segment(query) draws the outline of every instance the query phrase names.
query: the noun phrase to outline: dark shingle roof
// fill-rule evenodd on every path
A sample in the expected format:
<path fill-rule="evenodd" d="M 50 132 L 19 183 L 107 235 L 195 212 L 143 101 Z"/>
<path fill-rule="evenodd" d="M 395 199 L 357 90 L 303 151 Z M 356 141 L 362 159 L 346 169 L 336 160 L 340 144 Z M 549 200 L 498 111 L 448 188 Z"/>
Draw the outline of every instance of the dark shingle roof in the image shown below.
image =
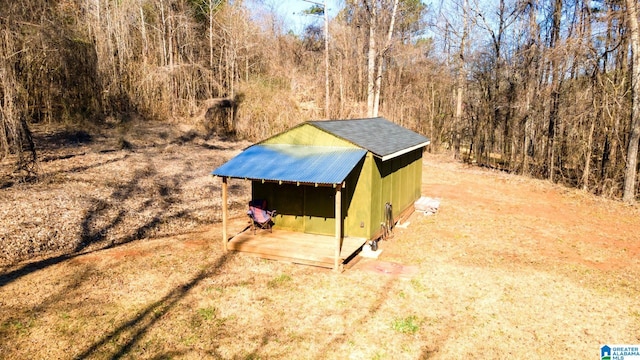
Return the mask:
<path fill-rule="evenodd" d="M 382 117 L 373 118 L 346 120 L 310 121 L 309 123 L 314 126 L 353 143 L 371 152 L 384 160 L 390 159 L 408 152 L 425 146 L 431 143 L 429 139 L 417 133 L 396 124 Z"/>

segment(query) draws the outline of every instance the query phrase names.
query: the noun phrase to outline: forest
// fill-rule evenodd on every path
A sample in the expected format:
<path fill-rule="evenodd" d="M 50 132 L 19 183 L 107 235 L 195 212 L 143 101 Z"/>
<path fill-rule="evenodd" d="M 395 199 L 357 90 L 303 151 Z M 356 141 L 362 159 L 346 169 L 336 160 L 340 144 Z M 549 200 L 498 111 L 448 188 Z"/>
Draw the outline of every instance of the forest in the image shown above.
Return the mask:
<path fill-rule="evenodd" d="M 318 17 L 299 34 L 288 29 L 275 0 L 0 0 L 0 161 L 12 164 L 4 177 L 37 178 L 38 144 L 34 143 L 31 129 L 42 124 L 88 129 L 103 126 L 123 126 L 140 121 L 198 124 L 207 134 L 256 141 L 308 120 L 382 116 L 431 138 L 430 152 L 450 154 L 463 162 L 543 179 L 610 198 L 635 202 L 638 185 L 638 145 L 640 137 L 640 65 L 637 2 L 633 0 L 459 0 L 426 2 L 418 0 L 341 0 L 335 16 L 328 17 L 325 2 L 308 3 L 307 15 Z"/>

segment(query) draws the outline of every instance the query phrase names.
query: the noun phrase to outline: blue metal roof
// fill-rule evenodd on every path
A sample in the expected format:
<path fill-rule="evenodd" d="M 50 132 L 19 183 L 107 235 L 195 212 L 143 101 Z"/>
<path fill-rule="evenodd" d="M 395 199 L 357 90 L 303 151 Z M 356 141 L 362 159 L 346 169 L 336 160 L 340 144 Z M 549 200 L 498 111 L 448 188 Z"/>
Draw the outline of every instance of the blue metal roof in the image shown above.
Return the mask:
<path fill-rule="evenodd" d="M 344 181 L 349 174 L 365 155 L 367 151 L 363 149 L 353 148 L 314 146 L 308 146 L 281 144 L 263 144 L 252 146 L 213 171 L 211 175 L 256 180 L 292 182 L 323 184 L 338 184 Z"/>

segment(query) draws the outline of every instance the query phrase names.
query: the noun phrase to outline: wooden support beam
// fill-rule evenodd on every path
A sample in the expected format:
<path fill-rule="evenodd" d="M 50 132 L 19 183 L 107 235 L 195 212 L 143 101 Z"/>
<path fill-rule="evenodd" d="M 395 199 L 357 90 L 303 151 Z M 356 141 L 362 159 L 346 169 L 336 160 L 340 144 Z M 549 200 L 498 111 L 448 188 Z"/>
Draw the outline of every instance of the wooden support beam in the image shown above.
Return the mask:
<path fill-rule="evenodd" d="M 228 219 L 227 196 L 228 188 L 227 190 L 228 182 L 228 177 L 222 177 L 222 226 L 223 248 L 224 252 L 228 251 L 227 225 Z"/>
<path fill-rule="evenodd" d="M 341 265 L 342 265 L 340 257 L 341 250 L 342 236 L 342 227 L 341 198 L 341 194 L 342 184 L 336 186 L 335 203 L 335 252 L 334 267 L 334 271 L 339 272 L 341 271 Z"/>

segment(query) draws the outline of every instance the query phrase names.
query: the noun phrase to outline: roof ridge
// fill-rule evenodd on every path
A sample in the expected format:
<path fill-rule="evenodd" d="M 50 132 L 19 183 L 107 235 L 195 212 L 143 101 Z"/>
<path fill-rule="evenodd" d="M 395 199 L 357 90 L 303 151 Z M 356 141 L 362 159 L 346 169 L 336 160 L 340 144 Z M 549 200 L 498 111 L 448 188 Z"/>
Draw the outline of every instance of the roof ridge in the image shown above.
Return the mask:
<path fill-rule="evenodd" d="M 383 117 L 378 116 L 378 117 L 359 118 L 347 119 L 333 119 L 313 120 L 307 121 L 307 123 L 317 123 L 336 122 L 341 122 L 356 121 L 369 120 L 382 119 L 391 122 L 393 122 Z"/>

